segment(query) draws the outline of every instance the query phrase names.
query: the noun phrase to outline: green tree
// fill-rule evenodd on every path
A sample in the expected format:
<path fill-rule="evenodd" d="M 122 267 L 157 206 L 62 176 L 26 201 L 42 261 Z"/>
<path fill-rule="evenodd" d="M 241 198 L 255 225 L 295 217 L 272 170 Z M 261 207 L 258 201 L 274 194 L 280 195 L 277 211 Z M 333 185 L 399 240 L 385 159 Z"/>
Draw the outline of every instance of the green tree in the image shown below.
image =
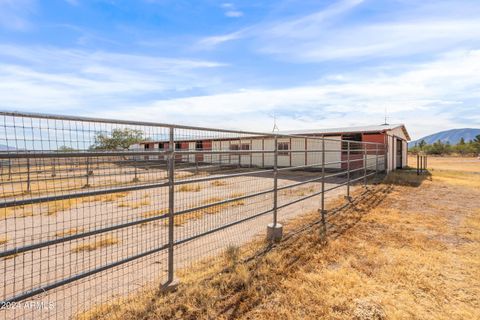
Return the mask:
<path fill-rule="evenodd" d="M 59 147 L 58 150 L 58 151 L 63 152 L 70 152 L 77 151 L 74 148 L 63 145 Z"/>
<path fill-rule="evenodd" d="M 461 145 L 465 145 L 465 141 L 463 137 L 461 137 L 459 143 L 457 144 Z"/>
<path fill-rule="evenodd" d="M 103 132 L 97 132 L 95 135 L 95 144 L 90 148 L 100 150 L 109 150 L 128 149 L 132 145 L 139 142 L 144 141 L 143 132 L 140 130 L 126 128 L 122 129 L 113 129 L 110 135 Z"/>
<path fill-rule="evenodd" d="M 418 147 L 421 149 L 419 150 L 423 150 L 423 149 L 427 144 L 425 140 L 423 139 L 419 142 Z"/>
<path fill-rule="evenodd" d="M 478 135 L 471 141 L 472 147 L 475 153 L 480 154 L 480 135 Z"/>

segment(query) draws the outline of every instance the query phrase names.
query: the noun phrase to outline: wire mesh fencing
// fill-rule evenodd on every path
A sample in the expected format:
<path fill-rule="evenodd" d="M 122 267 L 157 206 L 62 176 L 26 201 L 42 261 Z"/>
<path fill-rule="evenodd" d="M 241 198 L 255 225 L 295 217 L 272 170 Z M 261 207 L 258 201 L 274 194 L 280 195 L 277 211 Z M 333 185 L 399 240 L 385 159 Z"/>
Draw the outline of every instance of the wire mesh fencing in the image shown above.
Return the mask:
<path fill-rule="evenodd" d="M 279 224 L 310 210 L 318 210 L 323 215 L 327 214 L 325 204 L 328 198 L 344 194 L 349 198 L 351 186 L 367 184 L 369 179 L 385 169 L 387 153 L 384 143 L 342 140 L 340 136 L 308 136 L 236 131 L 140 122 L 20 113 L 0 112 L 3 133 L 0 137 L 0 266 L 3 283 L 0 289 L 2 317 L 6 319 L 21 318 L 72 318 L 94 306 L 150 286 L 173 281 L 176 269 L 183 268 L 201 258 L 218 253 L 230 245 L 241 245 L 266 230 L 267 223 Z"/>

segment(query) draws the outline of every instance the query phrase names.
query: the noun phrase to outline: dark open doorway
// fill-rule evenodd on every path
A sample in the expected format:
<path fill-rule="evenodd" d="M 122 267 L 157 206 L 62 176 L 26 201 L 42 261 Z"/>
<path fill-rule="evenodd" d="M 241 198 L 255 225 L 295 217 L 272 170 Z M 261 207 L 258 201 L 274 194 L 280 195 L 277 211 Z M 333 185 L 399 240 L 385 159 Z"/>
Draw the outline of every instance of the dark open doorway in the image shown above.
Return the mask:
<path fill-rule="evenodd" d="M 403 143 L 401 139 L 397 139 L 396 148 L 396 167 L 397 169 L 401 169 L 403 166 Z"/>

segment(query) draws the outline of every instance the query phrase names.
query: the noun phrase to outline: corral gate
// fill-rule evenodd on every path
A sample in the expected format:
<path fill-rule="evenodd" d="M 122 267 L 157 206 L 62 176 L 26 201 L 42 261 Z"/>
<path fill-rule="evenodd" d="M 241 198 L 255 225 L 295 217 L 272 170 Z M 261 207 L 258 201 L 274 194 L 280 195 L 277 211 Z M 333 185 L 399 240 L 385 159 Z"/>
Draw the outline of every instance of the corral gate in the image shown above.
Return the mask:
<path fill-rule="evenodd" d="M 317 210 L 325 216 L 325 196 L 345 193 L 349 197 L 351 185 L 363 183 L 385 169 L 385 148 L 383 144 L 293 135 L 215 129 L 156 123 L 0 111 L 1 131 L 0 140 L 0 275 L 3 281 L 0 292 L 2 318 L 68 318 L 114 298 L 133 293 L 147 285 L 172 282 L 176 270 L 206 256 L 218 253 L 230 244 L 239 245 L 248 241 L 256 234 L 264 232 L 268 223 L 283 223 L 307 210 Z M 236 150 L 224 149 L 218 141 L 253 141 L 257 136 L 270 137 L 271 143 L 251 144 Z M 279 158 L 307 155 L 318 162 L 297 166 L 279 165 Z M 272 163 L 271 167 L 243 167 L 233 160 L 248 155 L 251 163 Z M 141 150 L 131 147 L 140 141 L 165 141 L 164 145 Z M 207 149 L 184 141 L 211 140 Z M 356 161 L 361 162 L 361 167 L 353 165 Z M 198 163 L 208 157 L 208 163 Z"/>

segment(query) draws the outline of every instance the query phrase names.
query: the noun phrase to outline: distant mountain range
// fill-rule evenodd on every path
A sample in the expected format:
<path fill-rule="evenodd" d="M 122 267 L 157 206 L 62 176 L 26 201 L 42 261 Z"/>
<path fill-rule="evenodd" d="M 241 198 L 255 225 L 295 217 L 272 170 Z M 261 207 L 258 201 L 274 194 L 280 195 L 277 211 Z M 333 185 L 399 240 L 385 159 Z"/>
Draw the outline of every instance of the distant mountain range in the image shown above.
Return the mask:
<path fill-rule="evenodd" d="M 2 151 L 15 150 L 16 148 L 1 144 L 0 145 L 0 151 Z"/>
<path fill-rule="evenodd" d="M 423 137 L 423 138 L 410 142 L 408 146 L 412 146 L 424 139 L 426 143 L 431 144 L 439 140 L 445 143 L 448 142 L 451 144 L 457 144 L 460 140 L 463 137 L 466 142 L 474 139 L 478 135 L 480 135 L 480 129 L 470 128 L 464 128 L 460 129 L 454 129 L 443 131 Z"/>

